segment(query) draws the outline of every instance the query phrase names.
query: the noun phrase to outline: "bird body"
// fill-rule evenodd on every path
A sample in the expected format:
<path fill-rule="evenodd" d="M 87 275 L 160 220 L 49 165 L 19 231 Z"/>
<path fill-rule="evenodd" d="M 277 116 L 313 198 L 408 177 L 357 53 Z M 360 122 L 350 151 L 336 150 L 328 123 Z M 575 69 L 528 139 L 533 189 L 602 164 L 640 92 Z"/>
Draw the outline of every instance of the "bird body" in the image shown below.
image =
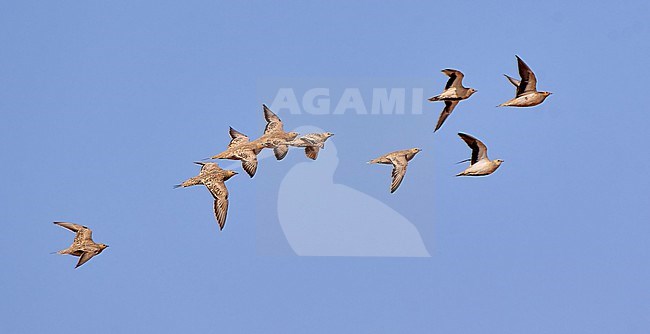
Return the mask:
<path fill-rule="evenodd" d="M 485 176 L 490 174 L 494 172 L 500 165 L 502 161 L 497 160 L 491 161 L 485 159 L 471 165 L 466 169 L 462 172 L 455 176 Z"/>
<path fill-rule="evenodd" d="M 79 260 L 75 267 L 77 268 L 85 263 L 95 256 L 101 253 L 108 245 L 96 243 L 92 240 L 92 231 L 88 227 L 77 224 L 65 222 L 55 222 L 53 223 L 76 233 L 72 245 L 66 249 L 58 251 L 58 254 L 75 256 L 79 257 Z"/>
<path fill-rule="evenodd" d="M 391 188 L 390 187 L 391 193 L 395 192 L 402 182 L 405 175 L 407 166 L 409 161 L 414 158 L 415 155 L 422 150 L 418 148 L 414 148 L 406 150 L 394 151 L 379 157 L 368 162 L 370 164 L 378 163 L 379 164 L 393 164 Z"/>
<path fill-rule="evenodd" d="M 463 73 L 457 70 L 451 69 L 446 69 L 441 71 L 450 78 L 449 79 L 443 92 L 436 96 L 427 99 L 432 102 L 439 101 L 445 101 L 445 106 L 440 115 L 437 123 L 434 132 L 438 130 L 450 115 L 460 100 L 468 99 L 476 90 L 472 88 L 467 88 L 462 85 L 462 81 L 464 77 Z"/>
<path fill-rule="evenodd" d="M 542 103 L 551 93 L 545 92 L 532 92 L 514 98 L 503 103 L 498 106 L 501 107 L 530 107 L 538 105 Z"/>
<path fill-rule="evenodd" d="M 306 156 L 311 159 L 315 161 L 318 156 L 319 150 L 324 148 L 324 144 L 326 140 L 335 134 L 328 132 L 322 133 L 311 133 L 300 137 L 286 143 L 286 145 L 297 147 L 304 147 Z"/>
<path fill-rule="evenodd" d="M 178 185 L 174 188 L 183 187 L 187 187 L 197 185 L 204 185 L 210 192 L 214 199 L 214 214 L 221 231 L 225 225 L 229 202 L 228 199 L 229 194 L 226 186 L 225 185 L 225 181 L 238 173 L 231 170 L 225 170 L 219 167 L 217 163 L 194 162 L 202 166 L 199 175 L 191 178 Z"/>
<path fill-rule="evenodd" d="M 283 142 L 291 141 L 295 139 L 299 134 L 295 132 L 285 132 L 283 128 L 283 124 L 280 118 L 274 113 L 263 103 L 263 108 L 264 116 L 267 122 L 264 133 L 261 137 L 255 141 L 264 145 L 264 148 L 273 148 L 274 154 L 277 160 L 281 160 L 288 154 L 288 146 Z"/>
<path fill-rule="evenodd" d="M 247 136 L 230 127 L 229 133 L 232 139 L 225 151 L 211 157 L 211 159 L 220 159 L 237 160 L 241 161 L 243 168 L 251 178 L 255 175 L 258 165 L 257 154 L 259 154 L 263 148 L 268 148 L 273 147 L 271 141 L 263 141 L 257 140 L 251 142 Z"/>
<path fill-rule="evenodd" d="M 503 160 L 498 159 L 490 160 L 487 155 L 487 147 L 479 140 L 469 135 L 462 133 L 458 133 L 458 134 L 472 150 L 472 155 L 470 159 L 470 166 L 455 176 L 483 176 L 492 174 L 502 164 Z"/>
<path fill-rule="evenodd" d="M 516 87 L 516 94 L 515 98 L 509 100 L 499 105 L 498 107 L 504 107 L 508 106 L 513 107 L 532 107 L 541 104 L 548 96 L 552 94 L 551 92 L 541 91 L 537 91 L 536 86 L 537 80 L 535 75 L 530 68 L 520 57 L 516 56 L 518 63 L 518 69 L 521 79 L 520 81 L 507 75 L 504 75 L 508 80 L 511 83 Z"/>
<path fill-rule="evenodd" d="M 433 102 L 437 101 L 454 100 L 460 100 L 465 99 L 472 95 L 469 89 L 464 87 L 450 87 L 442 92 L 442 93 L 433 97 L 429 98 L 429 101 Z"/>

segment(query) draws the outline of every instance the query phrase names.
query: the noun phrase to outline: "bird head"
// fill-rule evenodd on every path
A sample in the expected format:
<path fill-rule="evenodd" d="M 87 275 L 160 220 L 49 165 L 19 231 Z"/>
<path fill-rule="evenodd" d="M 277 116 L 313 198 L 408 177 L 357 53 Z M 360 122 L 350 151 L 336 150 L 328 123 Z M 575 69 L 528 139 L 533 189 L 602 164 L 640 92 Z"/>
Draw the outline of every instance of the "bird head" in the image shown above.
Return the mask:
<path fill-rule="evenodd" d="M 497 164 L 497 166 L 501 165 L 504 161 L 505 160 L 497 159 L 493 161 Z"/>
<path fill-rule="evenodd" d="M 286 136 L 288 141 L 295 139 L 299 134 L 300 133 L 294 132 L 288 132 Z"/>
<path fill-rule="evenodd" d="M 100 248 L 99 252 L 100 252 L 109 247 L 108 245 L 104 244 L 98 244 L 99 248 Z"/>
<path fill-rule="evenodd" d="M 468 90 L 469 96 L 470 96 L 475 93 L 477 92 L 477 90 L 473 88 L 469 88 Z"/>
<path fill-rule="evenodd" d="M 325 132 L 323 135 L 326 137 L 324 138 L 328 138 L 334 135 L 333 133 L 329 132 Z"/>
<path fill-rule="evenodd" d="M 423 151 L 419 148 L 414 148 L 410 150 L 415 154 L 420 153 L 418 152 Z"/>
<path fill-rule="evenodd" d="M 544 92 L 539 92 L 546 97 L 547 97 L 552 94 L 553 94 L 552 92 L 542 91 Z"/>
<path fill-rule="evenodd" d="M 225 175 L 224 179 L 226 180 L 232 177 L 233 176 L 238 174 L 238 173 L 232 170 L 227 170 L 225 171 Z"/>

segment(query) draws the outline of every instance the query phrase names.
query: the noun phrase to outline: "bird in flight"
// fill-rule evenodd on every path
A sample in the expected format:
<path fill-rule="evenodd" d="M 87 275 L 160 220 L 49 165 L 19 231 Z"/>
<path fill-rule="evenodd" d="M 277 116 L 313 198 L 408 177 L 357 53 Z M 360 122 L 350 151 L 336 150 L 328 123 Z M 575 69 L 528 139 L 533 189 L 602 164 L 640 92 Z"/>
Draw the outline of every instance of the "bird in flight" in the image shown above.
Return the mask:
<path fill-rule="evenodd" d="M 225 181 L 238 173 L 231 170 L 225 170 L 219 167 L 217 163 L 194 162 L 197 164 L 202 166 L 199 175 L 191 178 L 178 185 L 175 185 L 174 188 L 183 187 L 187 187 L 197 185 L 204 185 L 210 192 L 214 199 L 214 214 L 221 230 L 224 228 L 228 209 L 228 191 L 225 185 Z"/>
<path fill-rule="evenodd" d="M 286 145 L 297 147 L 304 147 L 306 156 L 312 160 L 316 160 L 318 156 L 319 150 L 324 148 L 324 144 L 327 139 L 335 134 L 328 132 L 322 133 L 310 133 L 295 139 L 286 143 Z"/>
<path fill-rule="evenodd" d="M 548 96 L 552 94 L 551 92 L 541 91 L 541 92 L 536 89 L 537 80 L 535 75 L 528 65 L 518 56 L 516 56 L 518 63 L 518 69 L 521 79 L 521 81 L 504 74 L 508 81 L 516 87 L 516 97 L 501 104 L 498 107 L 508 106 L 513 107 L 532 107 L 541 104 Z"/>
<path fill-rule="evenodd" d="M 288 154 L 288 146 L 282 142 L 294 140 L 299 134 L 296 132 L 285 132 L 283 128 L 283 124 L 280 118 L 263 103 L 263 108 L 264 116 L 267 122 L 263 135 L 256 140 L 267 146 L 265 147 L 273 148 L 274 154 L 277 160 L 281 160 Z"/>
<path fill-rule="evenodd" d="M 95 256 L 101 253 L 101 252 L 109 246 L 101 243 L 95 243 L 92 239 L 92 231 L 88 227 L 72 223 L 64 222 L 55 222 L 53 223 L 76 233 L 72 245 L 66 249 L 58 251 L 56 253 L 65 255 L 66 254 L 79 257 L 78 263 L 76 264 L 75 268 L 77 268 L 85 263 Z"/>
<path fill-rule="evenodd" d="M 504 161 L 499 159 L 494 160 L 490 160 L 487 155 L 487 147 L 479 140 L 469 135 L 462 133 L 457 133 L 467 144 L 472 150 L 471 158 L 460 162 L 459 163 L 470 161 L 470 166 L 455 176 L 483 176 L 492 174 Z"/>
<path fill-rule="evenodd" d="M 383 164 L 393 164 L 392 177 L 391 187 L 390 189 L 391 193 L 395 192 L 400 185 L 405 175 L 407 166 L 409 161 L 415 157 L 415 155 L 422 150 L 418 148 L 414 148 L 410 149 L 391 152 L 372 160 L 367 163 L 372 164 L 376 163 Z"/>
<path fill-rule="evenodd" d="M 467 99 L 477 91 L 473 88 L 467 88 L 462 85 L 462 81 L 464 77 L 463 73 L 454 69 L 445 69 L 441 72 L 450 77 L 443 92 L 436 96 L 430 98 L 427 100 L 431 102 L 440 101 L 444 101 L 445 106 L 440 115 L 436 126 L 434 132 L 438 130 L 450 115 L 460 100 Z"/>
<path fill-rule="evenodd" d="M 247 136 L 231 127 L 230 126 L 229 133 L 232 139 L 225 151 L 211 157 L 210 159 L 219 159 L 240 160 L 243 168 L 251 178 L 255 175 L 258 164 L 257 156 L 263 148 L 272 148 L 274 143 L 280 140 L 253 141 L 251 142 Z"/>

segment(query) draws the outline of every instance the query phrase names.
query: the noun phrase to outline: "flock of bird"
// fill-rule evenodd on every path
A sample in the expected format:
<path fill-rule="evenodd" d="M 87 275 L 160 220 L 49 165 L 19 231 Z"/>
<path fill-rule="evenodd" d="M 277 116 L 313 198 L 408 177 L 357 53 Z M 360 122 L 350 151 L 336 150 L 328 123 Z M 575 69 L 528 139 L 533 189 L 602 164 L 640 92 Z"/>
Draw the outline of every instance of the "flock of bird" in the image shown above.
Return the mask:
<path fill-rule="evenodd" d="M 324 148 L 325 141 L 334 134 L 329 132 L 301 135 L 295 132 L 285 132 L 281 119 L 264 104 L 263 111 L 267 123 L 263 135 L 257 139 L 251 141 L 248 136 L 230 127 L 229 132 L 231 141 L 225 150 L 207 159 L 224 159 L 241 161 L 242 167 L 251 178 L 255 175 L 258 165 L 257 155 L 264 149 L 272 149 L 277 160 L 283 160 L 291 147 L 304 148 L 305 154 L 309 159 L 316 160 L 320 149 Z M 214 215 L 221 231 L 224 227 L 228 210 L 228 191 L 225 182 L 238 173 L 234 171 L 222 169 L 216 162 L 199 161 L 194 163 L 201 166 L 199 174 L 173 187 L 176 188 L 203 185 L 209 190 L 214 199 Z M 540 104 L 552 93 L 543 91 L 537 91 L 536 86 L 537 80 L 534 73 L 522 59 L 516 55 L 520 80 L 504 75 L 516 88 L 515 97 L 499 105 L 498 107 L 532 107 Z M 427 100 L 432 102 L 443 101 L 445 106 L 439 117 L 434 132 L 440 128 L 459 102 L 468 98 L 477 91 L 472 88 L 467 88 L 462 85 L 463 73 L 454 69 L 445 69 L 441 72 L 450 77 L 442 93 Z M 71 246 L 55 253 L 72 255 L 80 258 L 75 268 L 82 265 L 109 246 L 92 241 L 92 231 L 86 226 L 64 222 L 53 222 L 77 234 Z M 483 176 L 492 174 L 504 161 L 499 159 L 489 160 L 486 145 L 472 136 L 464 133 L 457 133 L 472 151 L 471 158 L 458 163 L 470 161 L 470 165 L 455 176 Z M 370 161 L 368 163 L 389 164 L 393 166 L 390 189 L 391 193 L 396 191 L 404 178 L 408 164 L 422 149 L 412 148 L 388 153 Z"/>

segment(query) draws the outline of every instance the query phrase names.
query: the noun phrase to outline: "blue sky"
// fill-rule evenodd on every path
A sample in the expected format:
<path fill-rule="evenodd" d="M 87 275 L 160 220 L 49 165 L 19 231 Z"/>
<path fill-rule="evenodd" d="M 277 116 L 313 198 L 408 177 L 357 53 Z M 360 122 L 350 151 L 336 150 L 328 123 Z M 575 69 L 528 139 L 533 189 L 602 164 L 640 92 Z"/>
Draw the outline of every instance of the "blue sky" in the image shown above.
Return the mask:
<path fill-rule="evenodd" d="M 89 329 L 98 333 L 177 332 L 396 333 L 647 333 L 650 329 L 650 208 L 647 195 L 650 160 L 644 146 L 649 120 L 645 95 L 650 39 L 649 6 L 645 1 L 598 3 L 537 2 L 479 3 L 392 2 L 382 5 L 368 1 L 331 3 L 277 2 L 220 3 L 204 1 L 72 2 L 20 1 L 0 6 L 0 172 L 3 176 L 0 248 L 0 333 L 66 333 Z M 203 188 L 172 190 L 172 185 L 198 173 L 192 162 L 215 153 L 228 142 L 228 125 L 254 137 L 264 129 L 260 106 L 274 98 L 259 82 L 295 83 L 297 78 L 338 88 L 364 81 L 362 88 L 385 87 L 393 78 L 399 87 L 423 86 L 426 97 L 439 93 L 447 79 L 438 71 L 449 66 L 465 72 L 465 85 L 479 92 L 460 104 L 439 132 L 432 134 L 442 104 L 425 104 L 422 115 L 281 115 L 288 128 L 311 124 L 333 132 L 340 162 L 333 181 L 375 197 L 403 215 L 417 227 L 431 258 L 343 257 L 299 257 L 292 253 L 277 223 L 273 192 L 285 170 L 306 160 L 297 149 L 281 162 L 265 159 L 253 180 L 241 173 L 228 182 L 232 200 L 226 228 L 218 233 L 209 193 Z M 501 74 L 517 75 L 515 53 L 521 56 L 538 75 L 538 88 L 556 93 L 535 109 L 503 109 L 493 107 L 510 98 L 514 90 Z M 48 254 L 68 246 L 74 235 L 50 222 L 65 219 L 92 227 L 95 240 L 112 246 L 78 270 L 74 258 Z M 469 150 L 455 134 L 460 131 L 473 134 L 488 144 L 490 157 L 506 160 L 497 172 L 488 178 L 454 178 L 463 167 L 453 163 L 469 157 Z M 388 194 L 390 167 L 365 165 L 365 161 L 392 150 L 416 146 L 424 149 L 411 164 L 404 183 L 395 194 Z"/>

